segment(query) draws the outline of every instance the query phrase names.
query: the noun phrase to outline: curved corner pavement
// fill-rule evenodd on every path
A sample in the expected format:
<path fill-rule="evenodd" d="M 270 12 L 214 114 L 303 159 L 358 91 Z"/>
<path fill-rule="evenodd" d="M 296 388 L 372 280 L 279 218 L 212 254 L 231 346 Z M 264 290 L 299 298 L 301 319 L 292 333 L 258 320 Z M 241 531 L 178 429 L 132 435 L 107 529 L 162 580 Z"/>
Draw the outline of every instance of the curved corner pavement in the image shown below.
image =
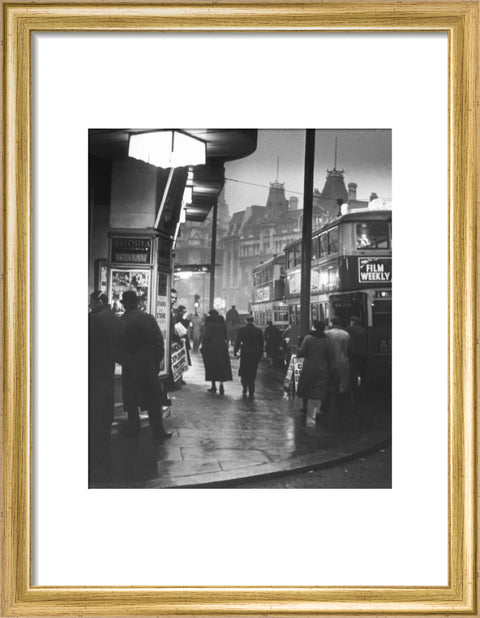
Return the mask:
<path fill-rule="evenodd" d="M 228 487 L 230 482 L 236 485 L 243 479 L 249 480 L 325 466 L 371 452 L 387 444 L 391 435 L 391 394 L 375 389 L 358 408 L 352 411 L 339 422 L 318 425 L 309 420 L 303 425 L 299 400 L 283 393 L 283 382 L 280 374 L 261 366 L 257 377 L 257 392 L 253 401 L 243 398 L 238 375 L 238 361 L 232 357 L 233 382 L 225 383 L 225 395 L 208 393 L 200 353 L 193 353 L 192 366 L 184 375 L 186 383 L 181 389 L 171 393 L 172 403 L 165 425 L 173 434 L 171 439 L 160 445 L 155 445 L 149 428 L 147 415 L 142 415 L 142 428 L 140 436 L 134 439 L 123 437 L 118 430 L 126 418 L 121 401 L 121 387 L 118 379 L 114 426 L 112 433 L 112 459 L 113 481 L 104 487 L 168 488 L 195 487 Z"/>

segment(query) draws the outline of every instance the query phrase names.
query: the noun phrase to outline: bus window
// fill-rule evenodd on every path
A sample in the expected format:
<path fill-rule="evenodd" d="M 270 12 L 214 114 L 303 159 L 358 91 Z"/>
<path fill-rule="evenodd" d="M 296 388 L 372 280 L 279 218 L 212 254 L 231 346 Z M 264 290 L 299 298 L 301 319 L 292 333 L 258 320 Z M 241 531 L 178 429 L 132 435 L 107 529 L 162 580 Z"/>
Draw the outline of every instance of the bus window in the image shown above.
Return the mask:
<path fill-rule="evenodd" d="M 348 326 L 351 316 L 356 316 L 360 318 L 360 324 L 365 327 L 367 326 L 366 317 L 366 296 L 362 294 L 348 294 L 340 296 L 331 296 L 332 316 L 335 315 L 341 319 L 343 326 Z"/>
<path fill-rule="evenodd" d="M 372 304 L 372 323 L 373 327 L 386 326 L 391 327 L 392 321 L 392 304 L 391 300 L 375 300 Z"/>
<path fill-rule="evenodd" d="M 388 249 L 390 245 L 389 238 L 389 226 L 387 222 L 375 221 L 371 221 L 367 222 L 359 223 L 356 226 L 356 246 L 357 250 L 366 249 Z"/>
<path fill-rule="evenodd" d="M 338 252 L 338 228 L 335 228 L 328 232 L 328 253 L 334 253 Z"/>
<path fill-rule="evenodd" d="M 282 323 L 288 322 L 288 313 L 283 309 L 276 309 L 274 312 L 274 322 L 277 323 Z"/>

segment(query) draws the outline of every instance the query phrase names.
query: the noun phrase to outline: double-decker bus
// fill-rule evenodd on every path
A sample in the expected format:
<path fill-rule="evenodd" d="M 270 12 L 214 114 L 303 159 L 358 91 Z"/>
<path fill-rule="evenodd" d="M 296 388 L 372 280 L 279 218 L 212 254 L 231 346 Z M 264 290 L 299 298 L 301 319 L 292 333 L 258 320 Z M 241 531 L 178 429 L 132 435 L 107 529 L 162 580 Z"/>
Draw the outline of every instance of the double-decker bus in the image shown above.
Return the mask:
<path fill-rule="evenodd" d="M 267 260 L 253 269 L 252 273 L 253 279 L 253 297 L 250 305 L 250 309 L 257 326 L 264 328 L 269 320 L 282 331 L 288 326 L 288 313 L 284 295 L 285 269 L 285 254 L 281 253 Z"/>
<path fill-rule="evenodd" d="M 373 210 L 363 209 L 342 215 L 313 234 L 312 241 L 310 316 L 311 320 L 319 319 L 327 321 L 336 315 L 346 327 L 351 316 L 359 316 L 362 327 L 367 328 L 371 376 L 389 375 L 391 371 L 392 259 L 392 215 L 391 210 Z M 300 323 L 300 293 L 302 244 L 301 239 L 285 247 L 286 261 L 286 286 L 285 297 L 288 307 L 289 320 L 293 327 Z"/>

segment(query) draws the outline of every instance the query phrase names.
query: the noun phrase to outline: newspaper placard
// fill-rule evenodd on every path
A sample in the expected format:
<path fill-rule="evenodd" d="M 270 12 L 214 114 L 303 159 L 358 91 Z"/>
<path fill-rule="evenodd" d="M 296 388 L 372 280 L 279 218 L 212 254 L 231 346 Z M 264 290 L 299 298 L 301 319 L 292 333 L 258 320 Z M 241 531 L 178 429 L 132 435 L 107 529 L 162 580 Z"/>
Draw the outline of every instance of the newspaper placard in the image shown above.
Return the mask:
<path fill-rule="evenodd" d="M 294 389 L 293 388 L 293 380 L 292 382 L 294 371 L 294 362 L 297 356 L 293 355 L 292 355 L 288 366 L 284 381 L 284 389 L 287 393 Z"/>
<path fill-rule="evenodd" d="M 185 343 L 182 342 L 182 344 L 175 344 L 172 346 L 171 361 L 171 366 L 174 383 L 181 379 L 183 373 L 188 367 L 186 352 Z"/>
<path fill-rule="evenodd" d="M 294 362 L 294 378 L 295 392 L 297 391 L 299 378 L 302 370 L 303 364 L 303 358 L 297 358 L 295 355 Z"/>

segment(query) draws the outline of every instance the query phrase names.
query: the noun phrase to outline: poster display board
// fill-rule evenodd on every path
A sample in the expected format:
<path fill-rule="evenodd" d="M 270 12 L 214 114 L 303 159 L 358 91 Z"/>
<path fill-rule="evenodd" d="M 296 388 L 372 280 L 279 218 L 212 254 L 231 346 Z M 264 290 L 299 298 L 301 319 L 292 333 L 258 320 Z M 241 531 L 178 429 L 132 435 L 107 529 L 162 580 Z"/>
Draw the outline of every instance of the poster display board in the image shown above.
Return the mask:
<path fill-rule="evenodd" d="M 299 358 L 295 356 L 294 361 L 294 368 L 293 372 L 294 378 L 294 382 L 295 392 L 297 391 L 299 379 L 303 366 L 303 358 Z"/>
<path fill-rule="evenodd" d="M 284 391 L 288 392 L 288 393 L 292 391 L 293 389 L 293 381 L 294 365 L 294 361 L 296 357 L 296 356 L 292 354 L 290 360 L 285 377 L 284 382 Z"/>
<path fill-rule="evenodd" d="M 292 354 L 288 368 L 285 376 L 284 383 L 284 390 L 288 393 L 292 392 L 296 393 L 298 385 L 299 378 L 302 370 L 303 364 L 303 358 L 299 358 L 294 354 Z"/>
<path fill-rule="evenodd" d="M 188 365 L 185 345 L 184 341 L 180 344 L 176 342 L 172 344 L 171 355 L 171 362 L 172 374 L 174 382 L 180 380 L 184 371 L 188 370 Z"/>
<path fill-rule="evenodd" d="M 155 317 L 163 336 L 165 348 L 166 352 L 169 348 L 169 313 L 168 290 L 168 274 L 163 272 L 158 272 L 157 291 L 155 307 Z M 160 364 L 160 377 L 168 375 L 168 367 L 166 361 L 168 354 L 166 353 Z"/>
<path fill-rule="evenodd" d="M 112 268 L 110 272 L 110 279 L 109 300 L 113 312 L 120 316 L 124 311 L 121 301 L 122 296 L 125 291 L 130 290 L 135 291 L 140 300 L 139 308 L 148 312 L 150 304 L 150 269 L 128 269 Z"/>

